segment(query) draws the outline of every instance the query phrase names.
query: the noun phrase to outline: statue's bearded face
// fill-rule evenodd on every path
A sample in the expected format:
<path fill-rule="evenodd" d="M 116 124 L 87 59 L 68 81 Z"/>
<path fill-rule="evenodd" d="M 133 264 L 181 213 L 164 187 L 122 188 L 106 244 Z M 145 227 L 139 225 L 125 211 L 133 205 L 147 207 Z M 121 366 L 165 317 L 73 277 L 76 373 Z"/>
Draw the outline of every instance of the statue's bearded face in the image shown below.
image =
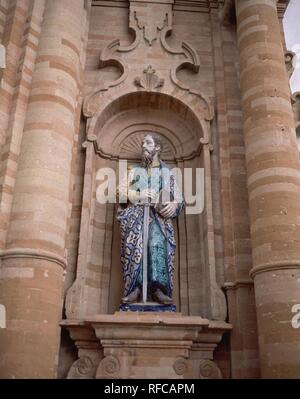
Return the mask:
<path fill-rule="evenodd" d="M 142 143 L 142 165 L 146 167 L 150 165 L 152 163 L 154 155 L 159 151 L 159 147 L 157 147 L 153 138 L 151 135 L 146 135 L 143 140 Z"/>

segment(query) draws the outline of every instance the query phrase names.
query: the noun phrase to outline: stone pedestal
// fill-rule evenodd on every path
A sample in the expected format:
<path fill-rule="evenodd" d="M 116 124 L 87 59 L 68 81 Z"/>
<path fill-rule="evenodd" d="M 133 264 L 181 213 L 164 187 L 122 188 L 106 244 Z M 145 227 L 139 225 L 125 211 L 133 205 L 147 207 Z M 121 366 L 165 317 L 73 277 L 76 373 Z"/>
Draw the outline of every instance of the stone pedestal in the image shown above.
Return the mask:
<path fill-rule="evenodd" d="M 118 312 L 113 315 L 97 315 L 88 317 L 85 321 L 64 320 L 61 325 L 68 329 L 72 338 L 79 350 L 79 358 L 71 367 L 68 378 L 96 378 L 103 379 L 108 378 L 121 379 L 130 378 L 134 379 L 139 378 L 164 378 L 168 379 L 183 378 L 197 379 L 202 378 L 221 378 L 221 372 L 213 360 L 213 351 L 221 340 L 223 333 L 231 329 L 231 325 L 224 322 L 207 320 L 200 317 L 184 316 L 178 313 L 164 313 Z"/>

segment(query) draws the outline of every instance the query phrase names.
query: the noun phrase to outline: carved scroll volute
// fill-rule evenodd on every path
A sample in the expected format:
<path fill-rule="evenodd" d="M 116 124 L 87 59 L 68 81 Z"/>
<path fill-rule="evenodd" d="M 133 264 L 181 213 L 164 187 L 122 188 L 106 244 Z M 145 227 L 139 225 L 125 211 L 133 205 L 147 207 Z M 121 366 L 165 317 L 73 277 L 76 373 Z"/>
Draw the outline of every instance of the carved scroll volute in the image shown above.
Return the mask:
<path fill-rule="evenodd" d="M 175 361 L 173 365 L 173 368 L 175 372 L 178 376 L 183 376 L 187 373 L 188 369 L 188 363 L 187 359 L 186 359 L 182 357 L 178 357 Z"/>
<path fill-rule="evenodd" d="M 82 356 L 82 357 L 75 361 L 70 369 L 68 374 L 67 379 L 91 379 L 95 377 L 96 367 L 96 366 L 93 361 L 89 356 Z"/>
<path fill-rule="evenodd" d="M 119 374 L 121 367 L 119 360 L 116 356 L 110 355 L 109 355 L 104 358 L 101 361 L 97 370 L 96 374 L 96 378 L 101 379 L 105 379 L 120 378 Z"/>
<path fill-rule="evenodd" d="M 134 89 L 133 84 L 141 91 L 159 91 L 164 92 L 168 91 L 172 93 L 175 85 L 181 91 L 187 92 L 190 97 L 198 97 L 203 118 L 209 121 L 213 119 L 214 111 L 211 101 L 200 87 L 183 82 L 178 76 L 178 71 L 189 70 L 196 74 L 200 71 L 200 61 L 196 49 L 185 41 L 178 42 L 174 48 L 168 43 L 167 38 L 172 32 L 172 2 L 163 0 L 159 2 L 131 0 L 129 12 L 129 31 L 133 33 L 134 41 L 128 45 L 122 45 L 120 39 L 115 39 L 101 50 L 99 67 L 113 66 L 119 69 L 120 75 L 115 81 L 106 81 L 103 75 L 99 73 L 99 80 L 92 92 L 84 99 L 83 112 L 87 118 L 92 118 L 107 99 L 106 92 L 110 91 L 109 95 L 110 99 L 121 91 L 125 94 Z M 162 57 L 169 61 L 169 73 L 160 71 L 156 65 L 149 65 L 140 70 L 138 65 L 132 66 L 128 58 L 133 56 L 134 51 L 139 51 L 138 57 L 144 57 L 146 63 L 149 56 L 153 62 L 152 47 L 155 52 L 155 46 L 159 41 L 162 48 Z M 160 73 L 164 74 L 164 79 L 161 78 Z"/>
<path fill-rule="evenodd" d="M 207 359 L 204 359 L 200 361 L 199 368 L 199 378 L 202 379 L 221 379 L 222 375 L 220 370 L 216 364 L 211 360 Z"/>

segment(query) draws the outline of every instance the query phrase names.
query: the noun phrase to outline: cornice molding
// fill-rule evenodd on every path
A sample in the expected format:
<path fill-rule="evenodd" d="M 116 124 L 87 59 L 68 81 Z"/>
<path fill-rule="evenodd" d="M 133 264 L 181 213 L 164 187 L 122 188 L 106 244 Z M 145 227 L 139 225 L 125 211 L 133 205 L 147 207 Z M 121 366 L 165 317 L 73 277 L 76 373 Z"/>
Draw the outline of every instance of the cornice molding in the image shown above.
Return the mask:
<path fill-rule="evenodd" d="M 197 12 L 208 13 L 211 9 L 215 9 L 222 8 L 226 0 L 174 0 L 173 9 L 177 11 L 184 11 Z M 92 0 L 92 6 L 129 8 L 129 0 Z M 277 0 L 277 8 L 279 17 L 282 18 L 289 3 L 289 0 Z M 166 0 L 153 0 L 150 2 L 162 3 L 166 4 Z"/>

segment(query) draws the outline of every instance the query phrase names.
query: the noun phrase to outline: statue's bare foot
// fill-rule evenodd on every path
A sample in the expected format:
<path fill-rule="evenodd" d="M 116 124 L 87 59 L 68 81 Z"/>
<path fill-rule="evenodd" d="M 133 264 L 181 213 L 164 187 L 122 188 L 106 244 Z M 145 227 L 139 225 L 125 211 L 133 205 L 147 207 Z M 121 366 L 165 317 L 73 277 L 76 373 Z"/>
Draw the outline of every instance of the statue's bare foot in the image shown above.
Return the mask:
<path fill-rule="evenodd" d="M 173 304 L 173 302 L 172 298 L 171 298 L 165 294 L 159 289 L 155 289 L 157 290 L 153 293 L 153 299 L 158 302 L 162 304 Z"/>
<path fill-rule="evenodd" d="M 136 302 L 140 299 L 141 295 L 141 289 L 138 287 L 137 287 L 127 296 L 122 298 L 122 302 L 125 303 L 131 303 Z"/>

